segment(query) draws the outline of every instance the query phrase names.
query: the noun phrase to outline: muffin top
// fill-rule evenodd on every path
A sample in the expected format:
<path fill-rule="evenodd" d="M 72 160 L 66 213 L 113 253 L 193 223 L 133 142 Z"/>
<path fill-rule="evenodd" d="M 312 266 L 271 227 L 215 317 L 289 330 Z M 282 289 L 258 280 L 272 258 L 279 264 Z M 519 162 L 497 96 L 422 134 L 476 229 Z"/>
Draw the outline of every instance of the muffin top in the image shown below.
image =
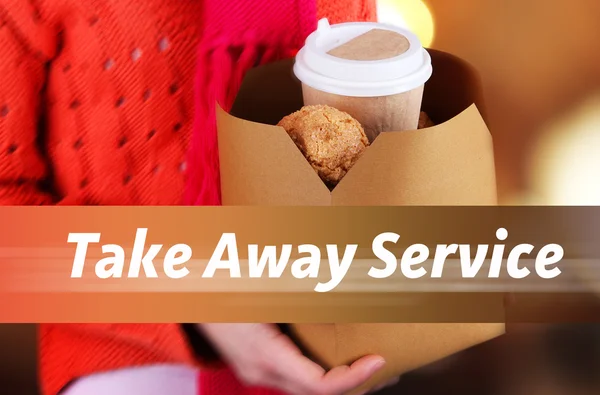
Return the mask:
<path fill-rule="evenodd" d="M 298 111 L 283 118 L 277 125 L 283 127 L 321 178 L 330 188 L 336 185 L 356 162 L 369 143 L 364 131 L 359 122 L 346 113 L 325 105 L 304 106 Z"/>

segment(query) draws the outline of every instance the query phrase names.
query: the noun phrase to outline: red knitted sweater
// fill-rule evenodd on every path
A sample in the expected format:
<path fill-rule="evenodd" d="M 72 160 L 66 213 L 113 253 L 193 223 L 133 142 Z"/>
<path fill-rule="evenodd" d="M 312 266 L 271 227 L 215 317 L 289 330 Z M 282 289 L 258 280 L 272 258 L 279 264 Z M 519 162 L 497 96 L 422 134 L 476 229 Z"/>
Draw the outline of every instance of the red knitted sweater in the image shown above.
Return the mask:
<path fill-rule="evenodd" d="M 70 204 L 93 205 L 174 205 L 182 203 L 187 165 L 185 161 L 192 129 L 194 107 L 193 82 L 196 65 L 196 49 L 204 31 L 203 14 L 205 0 L 0 0 L 0 205 Z M 158 363 L 198 363 L 179 325 L 122 325 L 118 324 L 48 325 L 40 326 L 42 387 L 44 394 L 55 395 L 71 380 L 93 373 L 127 366 Z M 373 19 L 375 14 L 374 0 L 318 0 L 318 16 L 328 16 L 332 22 Z"/>

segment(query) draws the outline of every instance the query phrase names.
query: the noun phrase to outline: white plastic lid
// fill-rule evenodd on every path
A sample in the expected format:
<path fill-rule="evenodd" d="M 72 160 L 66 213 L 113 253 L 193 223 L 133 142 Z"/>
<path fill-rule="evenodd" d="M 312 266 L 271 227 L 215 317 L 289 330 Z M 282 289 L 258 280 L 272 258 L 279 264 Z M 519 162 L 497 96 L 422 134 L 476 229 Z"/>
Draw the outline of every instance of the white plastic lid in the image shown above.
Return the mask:
<path fill-rule="evenodd" d="M 317 30 L 308 37 L 304 46 L 297 55 L 294 70 L 295 75 L 305 84 L 315 89 L 334 94 L 353 97 L 372 97 L 392 95 L 407 92 L 425 84 L 432 75 L 431 57 L 422 46 L 417 36 L 405 29 L 385 24 L 364 22 L 330 25 L 327 19 L 320 19 Z M 409 43 L 409 49 L 400 55 L 386 59 L 378 60 L 351 60 L 340 58 L 327 53 L 333 49 L 373 29 L 379 29 L 393 31 L 405 37 Z"/>

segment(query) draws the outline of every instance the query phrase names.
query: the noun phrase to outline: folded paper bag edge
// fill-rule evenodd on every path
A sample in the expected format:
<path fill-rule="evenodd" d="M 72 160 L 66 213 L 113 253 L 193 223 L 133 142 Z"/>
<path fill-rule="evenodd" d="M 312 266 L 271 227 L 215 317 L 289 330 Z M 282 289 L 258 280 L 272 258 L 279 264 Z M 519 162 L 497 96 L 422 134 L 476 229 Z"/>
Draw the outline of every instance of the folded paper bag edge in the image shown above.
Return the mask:
<path fill-rule="evenodd" d="M 329 190 L 287 133 L 282 127 L 245 120 L 229 114 L 218 105 L 216 111 L 220 164 L 222 197 L 224 205 L 271 205 L 290 206 L 331 205 L 331 195 Z M 270 164 L 264 165 L 265 160 Z"/>
<path fill-rule="evenodd" d="M 492 136 L 476 105 L 473 104 L 448 121 L 430 128 L 411 131 L 381 133 L 348 172 L 332 192 L 333 205 L 355 206 L 388 205 L 496 205 L 497 201 L 495 163 Z"/>
<path fill-rule="evenodd" d="M 222 190 L 224 205 L 329 205 L 333 204 L 349 205 L 378 205 L 377 200 L 393 187 L 404 173 L 412 174 L 416 167 L 395 167 L 394 178 L 387 181 L 387 187 L 369 196 L 368 190 L 373 188 L 373 179 L 367 174 L 355 175 L 366 172 L 359 169 L 373 166 L 392 151 L 392 155 L 402 156 L 402 151 L 413 146 L 405 141 L 415 140 L 419 143 L 431 144 L 444 150 L 448 144 L 442 141 L 452 134 L 459 136 L 470 132 L 481 145 L 481 152 L 475 154 L 488 164 L 484 167 L 474 166 L 468 171 L 489 173 L 479 177 L 488 179 L 490 184 L 495 184 L 495 177 L 492 136 L 474 102 L 459 114 L 446 122 L 429 128 L 412 131 L 396 132 L 386 132 L 379 136 L 348 172 L 335 189 L 331 193 L 282 127 L 242 119 L 228 113 L 217 105 L 217 120 L 220 150 Z M 411 204 L 423 198 L 419 195 L 411 195 L 411 189 L 396 184 L 396 190 L 381 202 L 387 205 Z M 496 204 L 496 187 L 490 186 L 480 191 L 489 190 L 486 196 L 470 195 L 455 200 L 448 204 Z M 439 204 L 435 193 L 430 194 L 422 204 Z M 434 180 L 436 176 L 435 172 L 420 178 Z M 380 169 L 376 172 L 382 177 L 386 170 Z M 244 180 L 260 180 L 264 184 L 250 182 Z M 270 162 L 270 164 L 257 163 L 257 160 Z M 431 137 L 440 134 L 441 140 Z M 362 195 L 355 192 L 360 190 L 364 191 Z M 399 199 L 390 199 L 393 194 Z M 293 179 L 289 176 L 293 168 Z M 406 158 L 415 153 L 409 152 Z M 366 159 L 374 156 L 379 159 Z M 451 190 L 458 188 L 450 185 Z M 459 126 L 467 123 L 468 127 Z M 483 132 L 486 136 L 478 135 Z M 416 191 L 421 194 L 426 192 Z"/>

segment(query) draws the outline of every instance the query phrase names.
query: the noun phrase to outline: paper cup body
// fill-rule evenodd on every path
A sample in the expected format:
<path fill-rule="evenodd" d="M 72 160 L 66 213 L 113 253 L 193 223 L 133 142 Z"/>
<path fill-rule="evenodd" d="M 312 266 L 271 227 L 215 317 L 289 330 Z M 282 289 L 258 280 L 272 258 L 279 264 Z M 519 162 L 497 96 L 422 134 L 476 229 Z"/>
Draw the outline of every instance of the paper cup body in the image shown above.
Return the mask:
<path fill-rule="evenodd" d="M 348 113 L 361 122 L 371 142 L 380 132 L 411 130 L 417 129 L 424 85 L 432 75 L 431 57 L 414 34 L 407 30 L 393 26 L 377 23 L 346 23 L 330 26 L 326 20 L 320 20 L 318 29 L 307 38 L 305 46 L 298 53 L 294 67 L 294 74 L 302 82 L 304 105 L 328 105 Z M 406 43 L 406 48 L 400 53 L 389 53 L 390 57 L 386 57 L 385 51 L 389 51 L 382 42 L 383 38 L 373 36 L 373 43 L 362 49 L 355 56 L 338 57 L 330 54 L 335 50 L 375 30 L 381 32 L 388 32 L 394 37 L 401 37 Z M 364 54 L 369 51 L 373 51 L 370 58 Z"/>

